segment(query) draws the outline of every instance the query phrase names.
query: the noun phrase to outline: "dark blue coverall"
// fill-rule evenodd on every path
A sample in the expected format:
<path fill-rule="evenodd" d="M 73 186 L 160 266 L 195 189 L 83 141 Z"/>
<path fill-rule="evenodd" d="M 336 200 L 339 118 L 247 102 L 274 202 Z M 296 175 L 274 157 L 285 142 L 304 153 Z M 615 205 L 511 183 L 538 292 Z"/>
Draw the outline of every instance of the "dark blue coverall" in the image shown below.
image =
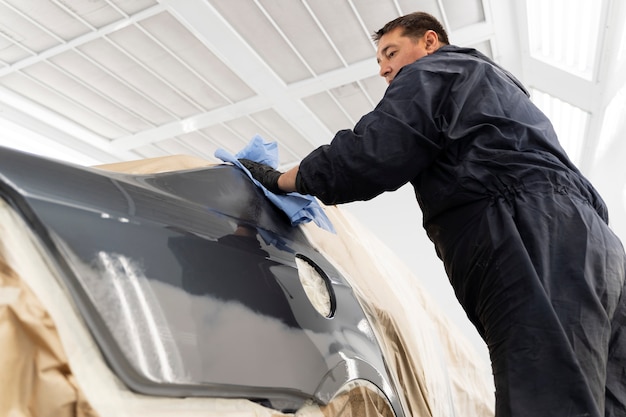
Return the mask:
<path fill-rule="evenodd" d="M 626 297 L 624 288 L 625 256 L 621 242 L 608 227 L 608 213 L 603 200 L 565 154 L 547 117 L 532 104 L 525 89 L 513 76 L 473 49 L 446 46 L 402 69 L 389 86 L 381 102 L 352 129 L 339 131 L 330 144 L 319 147 L 301 162 L 297 180 L 299 191 L 314 195 L 327 204 L 366 200 L 411 182 L 423 214 L 423 225 L 433 243 L 461 305 L 488 345 L 496 389 L 496 416 L 581 416 L 626 417 Z"/>

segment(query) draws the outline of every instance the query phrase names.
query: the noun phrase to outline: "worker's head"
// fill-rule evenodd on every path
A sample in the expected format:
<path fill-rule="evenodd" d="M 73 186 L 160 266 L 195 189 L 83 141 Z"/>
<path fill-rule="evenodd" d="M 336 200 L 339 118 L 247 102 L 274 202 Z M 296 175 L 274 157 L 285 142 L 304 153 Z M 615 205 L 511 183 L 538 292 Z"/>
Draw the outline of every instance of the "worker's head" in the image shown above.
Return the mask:
<path fill-rule="evenodd" d="M 395 19 L 389 22 L 382 28 L 374 33 L 372 37 L 377 44 L 377 58 L 380 68 L 380 75 L 386 79 L 387 83 L 391 82 L 402 67 L 436 51 L 440 46 L 449 44 L 447 33 L 440 22 L 430 14 L 422 12 L 415 12 Z"/>

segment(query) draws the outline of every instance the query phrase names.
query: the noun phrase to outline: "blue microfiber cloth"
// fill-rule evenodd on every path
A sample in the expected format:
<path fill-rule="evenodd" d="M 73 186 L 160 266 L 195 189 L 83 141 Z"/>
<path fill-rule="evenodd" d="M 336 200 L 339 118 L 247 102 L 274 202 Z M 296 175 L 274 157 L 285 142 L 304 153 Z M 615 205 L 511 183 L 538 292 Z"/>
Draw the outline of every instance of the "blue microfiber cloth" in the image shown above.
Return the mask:
<path fill-rule="evenodd" d="M 265 142 L 261 136 L 255 135 L 247 146 L 235 155 L 230 154 L 228 151 L 220 148 L 215 151 L 215 156 L 223 161 L 231 163 L 243 170 L 253 181 L 258 187 L 262 189 L 267 198 L 288 216 L 293 226 L 312 221 L 321 228 L 336 234 L 334 227 L 317 201 L 314 197 L 300 194 L 299 193 L 275 194 L 269 191 L 257 181 L 243 165 L 237 160 L 243 158 L 266 164 L 275 169 L 278 167 L 278 148 L 276 142 Z"/>

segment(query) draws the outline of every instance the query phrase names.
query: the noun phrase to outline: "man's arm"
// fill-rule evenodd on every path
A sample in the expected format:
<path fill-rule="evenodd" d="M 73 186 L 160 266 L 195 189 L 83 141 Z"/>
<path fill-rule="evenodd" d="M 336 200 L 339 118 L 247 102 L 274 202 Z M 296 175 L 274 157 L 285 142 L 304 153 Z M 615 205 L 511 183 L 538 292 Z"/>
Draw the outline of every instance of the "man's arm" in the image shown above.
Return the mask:
<path fill-rule="evenodd" d="M 278 179 L 278 186 L 282 191 L 287 192 L 292 192 L 297 191 L 296 184 L 296 180 L 299 168 L 299 166 L 295 166 L 289 170 L 284 173 L 282 173 Z"/>

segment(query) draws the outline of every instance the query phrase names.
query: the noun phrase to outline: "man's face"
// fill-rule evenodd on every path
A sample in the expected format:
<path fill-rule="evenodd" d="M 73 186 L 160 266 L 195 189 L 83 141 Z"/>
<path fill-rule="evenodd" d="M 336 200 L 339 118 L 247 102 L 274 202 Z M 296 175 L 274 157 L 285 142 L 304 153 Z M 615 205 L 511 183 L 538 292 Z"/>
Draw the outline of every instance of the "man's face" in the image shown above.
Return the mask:
<path fill-rule="evenodd" d="M 426 42 L 426 35 L 416 41 L 408 37 L 402 35 L 403 28 L 397 28 L 385 34 L 379 39 L 377 51 L 377 61 L 380 67 L 380 75 L 390 84 L 400 69 L 404 66 L 412 63 L 428 54 Z"/>

